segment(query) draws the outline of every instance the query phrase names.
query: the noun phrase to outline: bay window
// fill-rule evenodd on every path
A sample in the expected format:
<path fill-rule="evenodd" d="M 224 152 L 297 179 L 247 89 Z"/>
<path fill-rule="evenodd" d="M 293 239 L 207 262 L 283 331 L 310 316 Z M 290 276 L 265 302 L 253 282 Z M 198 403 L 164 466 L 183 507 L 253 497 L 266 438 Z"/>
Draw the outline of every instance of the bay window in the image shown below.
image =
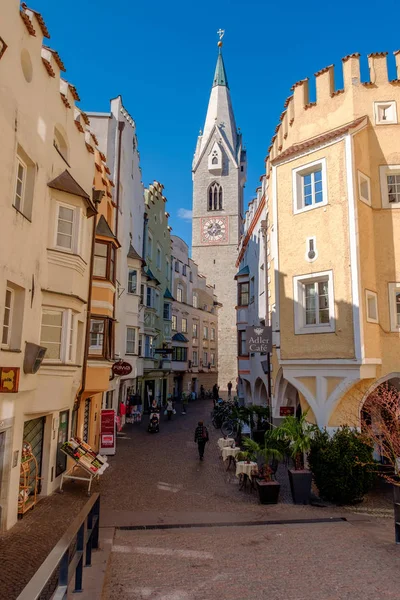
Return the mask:
<path fill-rule="evenodd" d="M 40 344 L 47 348 L 45 356 L 45 361 L 52 361 L 64 363 L 70 363 L 74 361 L 75 349 L 75 332 L 76 328 L 75 324 L 76 318 L 71 309 L 61 309 L 43 308 L 42 315 Z"/>
<path fill-rule="evenodd" d="M 94 258 L 93 275 L 95 278 L 106 279 L 115 284 L 115 258 L 116 252 L 115 248 L 112 244 L 105 242 L 97 241 L 95 244 Z"/>
<path fill-rule="evenodd" d="M 135 270 L 129 269 L 128 276 L 128 293 L 132 294 L 136 294 L 137 292 L 137 270 Z"/>
<path fill-rule="evenodd" d="M 238 288 L 238 306 L 247 306 L 249 303 L 249 282 L 245 282 L 243 283 L 239 283 Z"/>
<path fill-rule="evenodd" d="M 109 360 L 113 358 L 114 350 L 114 324 L 113 320 L 107 317 L 96 317 L 91 318 L 90 325 L 89 351 L 88 352 L 89 357 L 103 358 Z"/>

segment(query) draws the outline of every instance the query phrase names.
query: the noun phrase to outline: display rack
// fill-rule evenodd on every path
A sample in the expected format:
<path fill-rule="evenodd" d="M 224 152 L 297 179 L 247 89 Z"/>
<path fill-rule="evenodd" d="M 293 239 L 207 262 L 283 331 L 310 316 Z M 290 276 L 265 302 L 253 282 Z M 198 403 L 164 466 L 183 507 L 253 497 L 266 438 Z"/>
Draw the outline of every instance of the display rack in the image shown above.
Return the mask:
<path fill-rule="evenodd" d="M 34 507 L 37 502 L 37 496 L 38 484 L 40 477 L 38 477 L 38 465 L 30 444 L 24 441 L 23 446 L 20 470 L 20 478 L 18 502 L 18 514 L 21 519 L 23 515 Z"/>
<path fill-rule="evenodd" d="M 64 443 L 61 450 L 76 462 L 71 468 L 61 475 L 60 492 L 63 492 L 63 485 L 64 479 L 78 480 L 88 482 L 88 495 L 90 495 L 91 486 L 94 479 L 97 479 L 104 471 L 108 467 L 107 458 L 95 453 L 90 446 L 78 438 L 71 438 L 68 442 Z M 88 477 L 79 476 L 76 471 L 80 468 Z"/>

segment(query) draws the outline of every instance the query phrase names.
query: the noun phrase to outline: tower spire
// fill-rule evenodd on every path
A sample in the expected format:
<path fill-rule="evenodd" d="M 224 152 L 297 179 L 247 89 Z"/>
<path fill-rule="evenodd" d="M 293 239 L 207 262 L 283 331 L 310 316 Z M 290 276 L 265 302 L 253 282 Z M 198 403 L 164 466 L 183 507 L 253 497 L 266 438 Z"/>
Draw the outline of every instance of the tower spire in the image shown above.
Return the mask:
<path fill-rule="evenodd" d="M 213 81 L 213 87 L 218 86 L 225 86 L 229 89 L 228 81 L 227 78 L 223 59 L 222 54 L 222 48 L 223 44 L 222 39 L 226 31 L 219 29 L 217 33 L 219 37 L 218 45 L 219 51 L 218 55 L 216 68 Z"/>

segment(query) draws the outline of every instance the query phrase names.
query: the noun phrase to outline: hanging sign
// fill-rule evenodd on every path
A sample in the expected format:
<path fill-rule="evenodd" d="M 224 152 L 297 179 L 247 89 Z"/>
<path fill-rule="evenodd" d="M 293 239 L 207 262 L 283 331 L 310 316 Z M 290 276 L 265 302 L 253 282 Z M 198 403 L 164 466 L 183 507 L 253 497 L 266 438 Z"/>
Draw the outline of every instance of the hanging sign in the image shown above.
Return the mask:
<path fill-rule="evenodd" d="M 119 362 L 113 364 L 112 369 L 113 374 L 119 376 L 124 376 L 129 374 L 132 372 L 132 368 L 131 364 L 123 361 L 119 361 Z"/>
<path fill-rule="evenodd" d="M 115 430 L 116 426 L 115 411 L 114 409 L 103 409 L 101 413 L 100 446 L 100 453 L 106 455 L 114 455 L 116 451 L 116 434 Z"/>
<path fill-rule="evenodd" d="M 19 386 L 19 378 L 20 368 L 14 367 L 0 367 L 0 393 L 17 393 Z"/>
<path fill-rule="evenodd" d="M 246 348 L 248 354 L 253 353 L 265 353 L 272 352 L 272 326 L 246 326 Z"/>
<path fill-rule="evenodd" d="M 294 407 L 288 406 L 281 406 L 280 409 L 280 416 L 284 417 L 287 416 L 294 416 Z"/>

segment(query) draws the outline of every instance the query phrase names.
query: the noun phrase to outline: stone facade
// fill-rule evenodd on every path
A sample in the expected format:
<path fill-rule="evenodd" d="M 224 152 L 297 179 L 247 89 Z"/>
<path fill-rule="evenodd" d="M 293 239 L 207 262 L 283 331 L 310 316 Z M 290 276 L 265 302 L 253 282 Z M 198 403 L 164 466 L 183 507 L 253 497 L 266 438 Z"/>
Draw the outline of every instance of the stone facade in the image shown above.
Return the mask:
<path fill-rule="evenodd" d="M 194 392 L 199 396 L 201 385 L 206 390 L 210 390 L 217 381 L 218 375 L 218 314 L 219 306 L 213 287 L 207 284 L 206 278 L 199 273 L 197 264 L 189 256 L 189 250 L 187 244 L 180 238 L 176 236 L 171 236 L 172 244 L 172 292 L 174 299 L 172 307 L 172 346 L 175 348 L 171 367 L 173 372 L 170 377 L 170 392 L 175 397 L 179 398 L 183 392 Z"/>
<path fill-rule="evenodd" d="M 214 286 L 216 294 L 223 307 L 219 310 L 218 335 L 219 345 L 218 368 L 218 381 L 222 391 L 227 391 L 227 384 L 230 380 L 236 386 L 237 370 L 237 337 L 235 324 L 236 286 L 234 279 L 236 271 L 235 263 L 243 216 L 243 189 L 246 177 L 246 153 L 242 146 L 241 134 L 237 132 L 227 80 L 221 54 L 218 55 L 216 72 L 210 98 L 203 134 L 199 136 L 193 163 L 193 221 L 192 250 L 193 258 L 210 285 Z"/>

